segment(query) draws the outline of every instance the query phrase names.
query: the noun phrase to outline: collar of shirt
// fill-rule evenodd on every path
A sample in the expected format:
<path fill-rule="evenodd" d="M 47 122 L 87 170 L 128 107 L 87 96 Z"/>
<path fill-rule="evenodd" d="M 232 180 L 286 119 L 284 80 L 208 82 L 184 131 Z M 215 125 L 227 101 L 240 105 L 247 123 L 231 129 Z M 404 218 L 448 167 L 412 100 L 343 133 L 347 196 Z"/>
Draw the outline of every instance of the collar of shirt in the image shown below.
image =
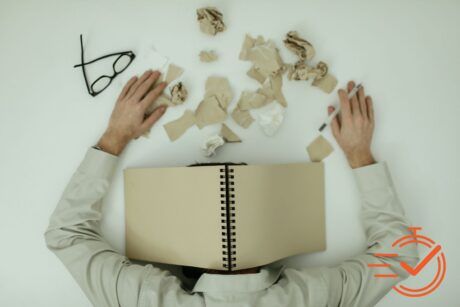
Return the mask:
<path fill-rule="evenodd" d="M 216 292 L 220 293 L 253 292 L 259 291 L 268 288 L 277 281 L 282 272 L 285 268 L 284 264 L 283 266 L 275 268 L 269 267 L 262 267 L 259 273 L 230 275 L 213 274 L 203 273 L 193 288 L 192 292 Z"/>

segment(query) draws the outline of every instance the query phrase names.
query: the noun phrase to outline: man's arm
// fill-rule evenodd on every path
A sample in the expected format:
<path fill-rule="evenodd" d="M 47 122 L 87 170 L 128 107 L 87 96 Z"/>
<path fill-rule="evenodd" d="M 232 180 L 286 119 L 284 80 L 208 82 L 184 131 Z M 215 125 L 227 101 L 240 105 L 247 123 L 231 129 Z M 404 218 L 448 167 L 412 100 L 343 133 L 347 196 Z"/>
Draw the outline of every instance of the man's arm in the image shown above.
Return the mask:
<path fill-rule="evenodd" d="M 362 218 L 367 240 L 367 249 L 365 254 L 345 261 L 337 267 L 325 271 L 324 277 L 330 286 L 331 306 L 373 306 L 399 282 L 408 277 L 408 273 L 400 267 L 399 262 L 404 261 L 414 265 L 418 260 L 417 246 L 413 245 L 402 252 L 392 247 L 392 243 L 400 237 L 411 234 L 408 228 L 410 224 L 405 215 L 394 186 L 386 163 L 376 163 L 371 152 L 371 144 L 374 127 L 374 114 L 372 98 L 365 95 L 363 87 L 356 95 L 349 100 L 344 90 L 339 91 L 341 107 L 341 117 L 333 119 L 331 128 L 334 136 L 343 150 L 352 169 L 361 195 L 362 207 Z M 398 277 L 376 278 L 375 274 L 394 274 Z M 348 92 L 352 90 L 354 83 L 349 81 Z M 368 264 L 378 264 L 382 267 L 368 267 Z M 335 110 L 330 106 L 327 112 L 331 113 Z M 374 256 L 375 252 L 383 255 L 378 257 Z M 398 254 L 398 257 L 391 257 L 390 254 Z"/>
<path fill-rule="evenodd" d="M 139 78 L 132 78 L 125 87 L 117 101 L 106 132 L 97 144 L 102 150 L 90 148 L 77 170 L 71 179 L 50 219 L 49 225 L 45 233 L 46 244 L 64 264 L 90 300 L 94 306 L 137 306 L 143 294 L 149 296 L 153 303 L 166 302 L 177 304 L 178 297 L 185 302 L 192 298 L 181 289 L 179 280 L 167 272 L 151 266 L 132 265 L 126 257 L 119 254 L 101 236 L 100 225 L 102 200 L 108 190 L 119 155 L 131 139 L 139 136 L 152 126 L 165 110 L 159 108 L 144 120 L 144 113 L 149 104 L 161 93 L 166 85 L 162 84 L 151 90 L 151 87 L 159 77 L 159 73 L 149 71 Z"/>
<path fill-rule="evenodd" d="M 362 219 L 367 241 L 367 249 L 364 254 L 345 261 L 338 266 L 333 268 L 319 269 L 316 276 L 323 280 L 327 298 L 327 306 L 353 306 L 362 307 L 373 306 L 399 282 L 408 277 L 408 273 L 399 266 L 400 260 L 413 265 L 418 261 L 417 247 L 413 245 L 402 252 L 391 247 L 393 242 L 400 237 L 411 234 L 408 228 L 410 224 L 404 215 L 404 211 L 398 198 L 388 169 L 385 163 L 376 163 L 371 151 L 371 144 L 374 127 L 374 111 L 371 97 L 366 96 L 362 87 L 355 96 L 349 100 L 345 90 L 339 90 L 339 95 L 342 113 L 331 122 L 332 133 L 343 150 L 352 169 L 361 195 L 362 205 Z M 376 278 L 374 274 L 396 274 L 398 277 Z M 354 87 L 354 83 L 349 81 L 348 92 Z M 334 111 L 334 107 L 328 107 L 329 115 Z M 376 264 L 381 267 L 368 267 L 368 264 Z M 384 254 L 376 258 L 373 253 L 379 253 Z M 395 254 L 399 257 L 391 257 L 387 254 Z M 297 277 L 306 277 L 302 273 Z"/>

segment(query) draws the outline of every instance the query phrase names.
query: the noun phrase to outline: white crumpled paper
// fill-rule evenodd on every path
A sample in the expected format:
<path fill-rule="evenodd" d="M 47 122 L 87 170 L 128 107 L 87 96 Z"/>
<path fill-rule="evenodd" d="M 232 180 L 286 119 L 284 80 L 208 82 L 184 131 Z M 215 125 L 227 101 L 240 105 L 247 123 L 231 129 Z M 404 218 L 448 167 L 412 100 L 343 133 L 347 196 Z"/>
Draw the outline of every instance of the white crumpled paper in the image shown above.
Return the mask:
<path fill-rule="evenodd" d="M 202 150 L 203 150 L 203 154 L 207 157 L 210 157 L 214 155 L 217 148 L 223 145 L 224 145 L 225 142 L 223 138 L 219 135 L 214 135 L 210 137 L 209 137 L 203 145 Z"/>
<path fill-rule="evenodd" d="M 283 121 L 284 117 L 285 108 L 278 103 L 272 103 L 270 107 L 264 110 L 257 115 L 257 121 L 259 125 L 267 136 L 273 136 L 277 132 Z"/>

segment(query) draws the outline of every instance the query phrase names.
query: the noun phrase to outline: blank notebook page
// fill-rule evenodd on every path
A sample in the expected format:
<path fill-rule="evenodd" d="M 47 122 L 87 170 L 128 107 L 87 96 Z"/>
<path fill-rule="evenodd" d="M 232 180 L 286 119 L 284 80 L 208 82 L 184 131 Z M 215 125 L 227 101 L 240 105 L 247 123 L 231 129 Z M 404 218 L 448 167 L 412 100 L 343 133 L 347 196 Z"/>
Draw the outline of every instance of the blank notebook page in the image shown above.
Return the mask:
<path fill-rule="evenodd" d="M 295 163 L 297 164 L 268 165 L 230 166 L 233 170 L 234 178 L 235 220 L 236 270 L 262 265 L 296 254 L 325 250 L 324 182 L 324 167 L 322 163 Z"/>
<path fill-rule="evenodd" d="M 184 265 L 218 269 L 222 269 L 222 258 L 220 192 L 220 166 L 206 166 L 204 167 L 189 167 L 142 169 L 127 169 L 124 173 L 125 180 L 126 226 L 126 253 L 129 258 Z"/>

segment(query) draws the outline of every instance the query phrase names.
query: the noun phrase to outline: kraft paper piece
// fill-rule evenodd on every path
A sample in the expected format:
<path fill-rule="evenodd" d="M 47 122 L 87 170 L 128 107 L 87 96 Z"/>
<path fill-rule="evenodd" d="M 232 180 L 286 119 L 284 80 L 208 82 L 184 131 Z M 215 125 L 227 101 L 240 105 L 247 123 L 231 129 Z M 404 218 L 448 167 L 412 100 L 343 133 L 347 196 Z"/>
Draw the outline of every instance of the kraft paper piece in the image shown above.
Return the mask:
<path fill-rule="evenodd" d="M 267 97 L 267 103 L 272 101 L 275 100 L 279 102 L 283 107 L 287 107 L 287 102 L 282 91 L 282 77 L 281 75 L 277 75 L 275 76 L 271 76 L 265 80 L 264 84 L 263 84 L 262 88 L 260 88 L 257 92 Z"/>
<path fill-rule="evenodd" d="M 171 141 L 174 141 L 184 134 L 187 130 L 188 129 L 195 124 L 195 119 L 194 112 L 190 110 L 185 110 L 182 116 L 179 118 L 168 123 L 164 125 L 164 129 L 165 129 L 168 136 Z"/>
<path fill-rule="evenodd" d="M 226 124 L 222 124 L 221 131 L 220 129 L 220 134 L 224 140 L 224 141 L 228 143 L 232 143 L 241 142 L 241 140 L 238 135 L 231 130 Z"/>
<path fill-rule="evenodd" d="M 331 93 L 334 89 L 336 86 L 338 82 L 336 78 L 330 74 L 328 72 L 328 68 L 327 64 L 323 62 L 319 62 L 316 67 L 315 71 L 317 74 L 312 84 L 312 85 L 317 87 L 319 88 L 323 91 L 327 93 Z"/>
<path fill-rule="evenodd" d="M 212 50 L 208 51 L 204 51 L 204 50 L 200 52 L 199 57 L 201 62 L 213 62 L 218 60 L 218 56 L 216 52 Z"/>
<path fill-rule="evenodd" d="M 309 61 L 313 58 L 315 54 L 315 50 L 311 44 L 303 38 L 299 37 L 297 32 L 295 31 L 291 31 L 287 33 L 286 38 L 284 41 L 285 46 L 291 51 L 299 57 L 300 59 Z"/>
<path fill-rule="evenodd" d="M 172 104 L 177 105 L 184 103 L 188 95 L 188 92 L 182 82 L 179 82 L 171 88 L 170 92 L 171 94 L 171 100 Z"/>
<path fill-rule="evenodd" d="M 314 80 L 314 83 L 313 81 L 312 85 L 317 87 L 324 91 L 326 93 L 331 93 L 334 89 L 336 86 L 338 82 L 336 78 L 330 74 L 327 74 L 327 75 L 320 79 Z"/>
<path fill-rule="evenodd" d="M 165 78 L 165 82 L 169 84 L 173 81 L 178 78 L 182 75 L 184 70 L 180 67 L 176 65 L 172 64 L 170 64 Z"/>
<path fill-rule="evenodd" d="M 232 111 L 231 116 L 235 121 L 237 124 L 244 128 L 247 128 L 253 123 L 254 119 L 248 110 L 241 110 L 238 106 Z"/>
<path fill-rule="evenodd" d="M 249 77 L 254 79 L 260 83 L 261 84 L 263 84 L 266 78 L 266 76 L 262 75 L 262 74 L 254 65 L 248 70 L 247 74 Z"/>
<path fill-rule="evenodd" d="M 267 104 L 267 98 L 265 95 L 254 92 L 248 91 L 243 91 L 237 104 L 240 110 L 248 110 L 250 109 L 259 108 Z"/>
<path fill-rule="evenodd" d="M 329 142 L 321 135 L 319 135 L 314 141 L 307 146 L 307 151 L 309 155 L 312 162 L 319 162 L 321 161 L 328 156 L 333 152 L 333 148 Z"/>
<path fill-rule="evenodd" d="M 301 61 L 297 62 L 293 65 L 289 65 L 288 71 L 288 75 L 287 75 L 289 80 L 309 80 L 310 78 L 314 78 L 318 75 L 317 74 L 316 70 L 311 67 L 306 63 Z"/>
<path fill-rule="evenodd" d="M 272 136 L 276 134 L 282 123 L 284 118 L 284 113 L 285 109 L 281 105 L 277 103 L 273 103 L 271 107 L 263 112 L 258 114 L 257 122 L 267 136 Z"/>
<path fill-rule="evenodd" d="M 239 57 L 242 61 L 243 60 L 251 61 L 258 70 L 260 74 L 266 78 L 270 75 L 275 75 L 282 72 L 284 68 L 284 65 L 274 42 L 270 40 L 266 41 L 261 35 L 257 39 L 253 39 L 251 36 L 247 35 L 246 36 L 242 46 Z"/>
<path fill-rule="evenodd" d="M 205 98 L 215 96 L 217 99 L 222 109 L 226 110 L 233 98 L 233 94 L 229 84 L 228 79 L 224 77 L 220 77 L 212 76 L 207 79 L 205 87 Z"/>
<path fill-rule="evenodd" d="M 208 138 L 202 147 L 203 153 L 206 157 L 210 157 L 214 155 L 217 148 L 225 144 L 225 143 L 224 139 L 220 136 L 219 135 L 215 135 Z"/>
<path fill-rule="evenodd" d="M 223 110 L 216 97 L 217 96 L 212 96 L 203 99 L 195 111 L 196 125 L 201 129 L 206 126 L 209 125 L 223 122 L 227 118 L 227 113 Z"/>
<path fill-rule="evenodd" d="M 200 25 L 200 29 L 203 33 L 211 35 L 215 35 L 219 32 L 223 32 L 226 28 L 226 27 L 223 21 L 223 17 L 222 13 L 218 11 L 216 7 L 205 7 L 203 8 L 197 9 L 197 19 Z"/>

